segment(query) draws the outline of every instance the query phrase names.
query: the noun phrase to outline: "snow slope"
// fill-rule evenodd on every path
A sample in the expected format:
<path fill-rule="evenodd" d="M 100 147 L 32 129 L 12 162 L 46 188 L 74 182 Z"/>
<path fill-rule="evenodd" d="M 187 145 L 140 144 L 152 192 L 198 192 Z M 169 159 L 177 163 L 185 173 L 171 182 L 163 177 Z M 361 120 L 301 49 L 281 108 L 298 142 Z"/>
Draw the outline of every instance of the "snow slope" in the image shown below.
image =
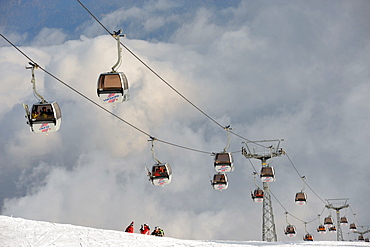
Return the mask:
<path fill-rule="evenodd" d="M 90 228 L 65 224 L 59 224 L 15 218 L 4 216 L 0 216 L 0 247 L 31 246 L 39 247 L 46 246 L 61 246 L 65 247 L 84 246 L 102 246 L 153 247 L 159 246 L 164 247 L 186 246 L 197 247 L 222 247 L 253 246 L 347 246 L 369 246 L 369 244 L 364 242 L 309 242 L 298 241 L 296 242 L 275 242 L 271 243 L 259 241 L 219 241 L 213 240 L 209 241 L 187 240 L 183 240 L 166 237 L 162 237 L 148 236 L 134 233 L 132 234 L 116 231 Z"/>

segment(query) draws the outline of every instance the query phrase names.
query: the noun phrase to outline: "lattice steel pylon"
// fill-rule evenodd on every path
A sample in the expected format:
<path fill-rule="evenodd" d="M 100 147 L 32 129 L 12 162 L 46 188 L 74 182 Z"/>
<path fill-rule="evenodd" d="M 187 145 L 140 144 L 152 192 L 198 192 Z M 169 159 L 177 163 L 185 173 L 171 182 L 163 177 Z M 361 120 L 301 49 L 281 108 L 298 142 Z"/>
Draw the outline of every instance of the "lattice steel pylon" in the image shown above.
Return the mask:
<path fill-rule="evenodd" d="M 252 158 L 261 160 L 262 168 L 268 168 L 269 166 L 267 160 L 274 157 L 278 157 L 285 153 L 280 147 L 279 149 L 280 143 L 283 139 L 277 140 L 268 140 L 252 142 L 244 142 L 246 148 L 242 146 L 242 154 L 248 159 Z M 277 241 L 276 227 L 275 226 L 273 210 L 270 191 L 269 186 L 269 182 L 264 180 L 263 184 L 264 196 L 263 200 L 262 225 L 262 241 L 273 242 Z M 272 145 L 268 147 L 263 146 L 258 144 L 262 142 L 279 142 L 276 148 Z M 262 149 L 257 151 L 253 147 L 253 149 L 248 146 L 248 143 L 253 143 L 258 145 L 258 149 Z"/>
<path fill-rule="evenodd" d="M 337 219 L 337 241 L 344 241 L 340 221 L 340 210 L 344 209 L 349 207 L 349 204 L 347 204 L 348 198 L 344 198 L 346 199 L 327 199 L 325 200 L 329 203 L 326 206 L 326 208 L 335 210 L 336 211 Z M 339 206 L 334 206 L 333 203 L 333 201 L 337 201 L 339 200 L 344 202 Z M 331 200 L 332 202 L 330 202 Z"/>

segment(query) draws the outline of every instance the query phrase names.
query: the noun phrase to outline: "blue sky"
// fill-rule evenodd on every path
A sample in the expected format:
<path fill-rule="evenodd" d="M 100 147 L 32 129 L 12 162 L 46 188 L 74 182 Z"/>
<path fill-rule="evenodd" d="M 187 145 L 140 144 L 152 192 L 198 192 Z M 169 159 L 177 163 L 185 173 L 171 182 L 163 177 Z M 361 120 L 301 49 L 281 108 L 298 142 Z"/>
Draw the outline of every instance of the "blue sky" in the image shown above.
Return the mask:
<path fill-rule="evenodd" d="M 60 29 L 67 34 L 69 38 L 77 38 L 84 31 L 78 28 L 80 25 L 91 20 L 91 16 L 85 12 L 77 1 L 70 0 L 62 1 L 4 1 L 1 7 L 3 14 L 0 18 L 2 25 L 8 29 L 20 33 L 28 33 L 28 40 L 34 38 L 43 28 L 55 28 Z M 219 10 L 236 6 L 241 2 L 236 0 L 228 1 L 160 1 L 138 1 L 126 0 L 123 5 L 121 1 L 114 0 L 109 2 L 93 1 L 86 1 L 82 2 L 98 19 L 103 18 L 106 14 L 119 9 L 129 9 L 133 8 L 144 9 L 153 15 L 166 16 L 176 15 L 179 17 L 171 22 L 167 22 L 163 28 L 158 30 L 142 30 L 142 22 L 140 14 L 136 16 L 131 16 L 125 20 L 125 26 L 121 28 L 131 34 L 131 38 L 151 39 L 164 40 L 168 39 L 172 32 L 181 25 L 181 22 L 194 15 L 197 9 L 204 8 Z M 218 22 L 226 21 L 224 16 Z"/>
<path fill-rule="evenodd" d="M 128 36 L 121 41 L 174 87 L 223 126 L 230 124 L 235 132 L 252 140 L 283 138 L 282 146 L 311 187 L 324 199 L 349 198 L 351 209 L 343 212 L 353 222 L 355 212 L 359 223 L 367 226 L 369 200 L 363 196 L 369 194 L 367 141 L 370 136 L 368 128 L 370 110 L 367 101 L 370 90 L 369 81 L 369 1 L 361 1 L 178 1 L 152 1 L 111 1 L 109 6 L 93 1 L 83 3 L 112 31 L 122 29 Z M 209 180 L 214 173 L 212 156 L 156 143 L 156 155 L 161 161 L 171 163 L 174 173 L 172 183 L 164 188 L 154 187 L 147 181 L 145 167 L 153 164 L 148 137 L 103 112 L 40 70 L 35 71 L 38 90 L 46 99 L 58 101 L 62 109 L 63 121 L 59 132 L 47 136 L 30 133 L 24 119 L 22 103 L 32 104 L 36 101 L 32 95 L 30 71 L 23 68 L 30 62 L 2 39 L 0 45 L 0 68 L 3 84 L 0 112 L 1 132 L 0 149 L 2 214 L 42 220 L 120 230 L 133 220 L 139 224 L 161 225 L 171 236 L 190 239 L 216 239 L 261 240 L 261 206 L 252 202 L 249 194 L 255 187 L 250 163 L 239 153 L 235 153 L 235 170 L 229 175 L 230 187 L 221 193 L 212 190 Z M 96 81 L 100 73 L 107 72 L 116 61 L 116 44 L 77 2 L 41 1 L 8 1 L 1 5 L 0 31 L 44 68 L 96 102 Z M 162 140 L 209 152 L 221 152 L 226 145 L 226 133 L 170 89 L 124 49 L 121 70 L 125 72 L 130 82 L 131 99 L 110 110 L 135 126 Z M 283 156 L 272 160 L 278 179 L 270 186 L 278 200 L 273 202 L 279 241 L 287 238 L 281 233 L 286 223 L 285 210 L 304 221 L 310 221 L 323 211 L 323 218 L 332 212 L 324 209 L 324 203 L 306 188 L 310 203 L 302 207 L 294 205 L 294 194 L 302 189 L 302 182 L 287 158 Z M 232 135 L 230 151 L 240 151 L 243 140 Z M 297 226 L 299 234 L 304 235 L 304 223 L 292 218 L 289 222 Z M 317 220 L 307 226 L 310 232 L 316 232 Z M 335 235 L 317 236 L 322 240 L 334 240 Z M 355 238 L 346 230 L 345 239 Z M 259 161 L 253 161 L 255 167 L 260 168 Z"/>

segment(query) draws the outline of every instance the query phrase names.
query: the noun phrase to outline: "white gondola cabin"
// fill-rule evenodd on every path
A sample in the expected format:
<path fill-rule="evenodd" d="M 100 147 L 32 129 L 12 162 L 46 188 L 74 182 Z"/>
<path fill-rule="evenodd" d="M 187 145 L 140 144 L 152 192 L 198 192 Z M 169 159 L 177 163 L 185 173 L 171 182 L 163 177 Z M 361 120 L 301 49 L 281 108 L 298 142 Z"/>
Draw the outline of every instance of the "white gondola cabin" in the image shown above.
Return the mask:
<path fill-rule="evenodd" d="M 224 152 L 222 153 L 217 153 L 215 154 L 214 165 L 216 172 L 228 172 L 233 171 L 234 167 L 233 166 L 233 158 L 231 153 Z"/>
<path fill-rule="evenodd" d="M 317 232 L 321 234 L 326 234 L 326 227 L 324 225 L 320 225 L 317 229 Z"/>
<path fill-rule="evenodd" d="M 263 190 L 262 190 L 258 188 L 257 189 L 256 188 L 252 194 L 251 192 L 251 196 L 253 201 L 258 203 L 262 203 L 263 202 L 264 194 Z"/>
<path fill-rule="evenodd" d="M 168 184 L 171 183 L 172 177 L 172 171 L 171 166 L 167 163 L 165 164 L 157 164 L 153 165 L 152 170 L 151 172 L 148 172 L 148 176 L 153 185 L 158 186 L 163 186 Z"/>
<path fill-rule="evenodd" d="M 325 218 L 324 221 L 324 225 L 328 227 L 334 226 L 333 225 L 333 221 L 331 217 L 329 216 Z"/>
<path fill-rule="evenodd" d="M 103 104 L 111 104 L 120 103 L 129 100 L 129 93 L 128 80 L 123 72 L 109 72 L 105 73 L 99 75 L 97 90 L 97 94 Z"/>
<path fill-rule="evenodd" d="M 42 103 L 37 103 L 32 106 L 31 113 L 29 110 L 28 105 L 24 104 L 23 105 L 25 109 L 26 113 L 27 123 L 30 127 L 30 131 L 37 133 L 45 133 L 54 132 L 60 129 L 61 121 L 61 111 L 59 106 L 57 102 L 49 103 L 46 102 Z"/>
<path fill-rule="evenodd" d="M 355 224 L 356 223 L 351 223 L 349 229 L 351 229 L 349 230 L 353 232 L 357 230 L 357 228 Z"/>
<path fill-rule="evenodd" d="M 211 180 L 211 184 L 213 188 L 213 189 L 221 191 L 222 190 L 224 190 L 228 188 L 228 182 L 227 175 L 223 173 L 217 173 L 219 174 L 214 174 L 213 180 Z"/>
<path fill-rule="evenodd" d="M 335 233 L 336 232 L 336 228 L 333 224 L 333 226 L 329 227 L 328 231 L 332 233 Z"/>
<path fill-rule="evenodd" d="M 307 197 L 306 193 L 302 192 L 298 192 L 297 194 L 296 192 L 295 199 L 295 203 L 298 205 L 305 205 L 307 202 Z"/>
<path fill-rule="evenodd" d="M 344 226 L 348 225 L 348 221 L 346 217 L 344 217 L 344 216 L 340 218 L 340 223 L 343 227 Z"/>
<path fill-rule="evenodd" d="M 295 226 L 291 225 L 287 225 L 287 227 L 286 227 L 284 232 L 286 236 L 290 237 L 294 237 L 296 235 L 296 231 Z"/>
<path fill-rule="evenodd" d="M 273 167 L 269 167 L 270 166 L 266 167 L 262 167 L 261 171 L 260 176 L 262 182 L 271 182 L 275 181 L 275 173 Z"/>
<path fill-rule="evenodd" d="M 313 236 L 311 234 L 307 233 L 304 237 L 303 240 L 306 241 L 313 241 Z"/>

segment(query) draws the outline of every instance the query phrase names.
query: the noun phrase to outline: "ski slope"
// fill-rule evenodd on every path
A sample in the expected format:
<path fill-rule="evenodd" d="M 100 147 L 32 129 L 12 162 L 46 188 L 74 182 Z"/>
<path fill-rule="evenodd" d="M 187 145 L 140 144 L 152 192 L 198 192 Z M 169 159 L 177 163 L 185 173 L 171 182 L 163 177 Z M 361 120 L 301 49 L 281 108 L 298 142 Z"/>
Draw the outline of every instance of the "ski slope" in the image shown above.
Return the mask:
<path fill-rule="evenodd" d="M 150 247 L 173 247 L 177 246 L 204 247 L 222 247 L 253 246 L 323 246 L 370 246 L 367 242 L 339 242 L 329 241 L 307 242 L 302 241 L 290 242 L 273 242 L 271 243 L 259 241 L 223 241 L 211 240 L 207 241 L 174 239 L 169 237 L 159 237 L 137 234 L 132 234 L 118 231 L 97 229 L 86 227 L 76 226 L 65 224 L 57 224 L 46 222 L 36 221 L 10 217 L 6 216 L 0 216 L 0 247 L 31 246 L 39 247 L 46 246 L 59 246 L 63 247 L 86 246 L 95 246 Z"/>

